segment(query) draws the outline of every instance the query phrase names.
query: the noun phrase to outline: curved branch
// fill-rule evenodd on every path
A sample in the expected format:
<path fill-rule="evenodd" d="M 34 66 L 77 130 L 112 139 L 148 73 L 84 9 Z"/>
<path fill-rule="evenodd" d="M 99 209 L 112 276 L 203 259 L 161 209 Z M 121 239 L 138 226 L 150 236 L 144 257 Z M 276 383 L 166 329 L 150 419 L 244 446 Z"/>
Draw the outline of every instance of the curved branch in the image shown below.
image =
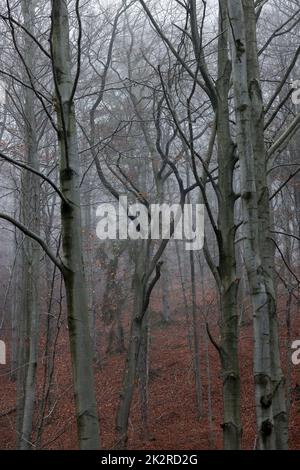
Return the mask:
<path fill-rule="evenodd" d="M 270 197 L 269 200 L 271 200 L 280 192 L 281 192 L 284 187 L 300 172 L 300 166 L 296 171 L 291 174 L 290 175 L 280 186 Z"/>
<path fill-rule="evenodd" d="M 275 240 L 271 237 L 268 237 L 274 244 L 280 255 L 283 262 L 288 270 L 297 282 L 298 286 L 300 285 L 300 281 L 297 276 L 289 265 L 284 256 L 279 246 Z"/>
<path fill-rule="evenodd" d="M 145 1 L 139 0 L 143 8 L 154 28 L 158 34 L 167 46 L 175 57 L 184 68 L 187 72 L 196 82 L 200 87 L 207 95 L 211 101 L 214 108 L 216 108 L 215 96 L 214 92 L 212 95 L 212 89 L 209 89 L 206 84 L 201 81 L 196 77 L 194 72 L 189 67 L 186 62 L 176 50 L 174 46 L 170 40 L 166 36 L 161 29 L 148 8 Z"/>
<path fill-rule="evenodd" d="M 143 307 L 143 313 L 145 313 L 148 307 L 150 300 L 151 293 L 159 279 L 161 275 L 161 267 L 163 263 L 163 261 L 159 261 L 156 265 L 156 273 L 149 286 L 147 290 Z"/>
<path fill-rule="evenodd" d="M 47 57 L 51 59 L 51 57 L 49 53 L 42 45 L 39 41 L 24 25 L 20 23 L 10 15 L 8 16 L 1 14 L 0 16 L 5 22 L 8 21 L 15 24 L 17 26 L 21 28 L 36 44 L 40 49 L 46 56 Z"/>
<path fill-rule="evenodd" d="M 298 241 L 300 241 L 300 237 L 297 236 L 293 234 L 288 233 L 281 231 L 276 231 L 272 230 L 271 233 L 281 235 L 288 237 L 290 237 L 296 239 Z"/>
<path fill-rule="evenodd" d="M 82 30 L 82 24 L 80 14 L 79 5 L 79 1 L 81 0 L 76 0 L 76 5 L 75 7 L 78 26 L 77 50 L 77 66 L 76 75 L 74 81 L 70 99 L 69 101 L 72 102 L 75 94 L 80 76 L 81 68 L 81 50 Z"/>
<path fill-rule="evenodd" d="M 68 205 L 70 205 L 70 202 L 68 201 L 60 190 L 51 179 L 37 170 L 30 166 L 26 164 L 19 161 L 16 161 L 4 154 L 0 151 L 0 158 L 1 158 L 17 167 L 27 170 L 43 179 L 44 181 L 48 182 L 50 186 L 54 189 L 63 201 Z"/>
<path fill-rule="evenodd" d="M 24 233 L 26 235 L 37 242 L 42 248 L 47 255 L 63 274 L 64 269 L 63 265 L 49 248 L 41 237 L 13 218 L 6 214 L 0 212 L 0 219 L 2 219 L 6 220 L 11 223 Z"/>
<path fill-rule="evenodd" d="M 267 157 L 270 158 L 276 151 L 280 149 L 280 147 L 288 141 L 300 127 L 300 114 L 298 114 L 291 123 L 288 127 L 279 137 L 273 144 L 269 149 L 267 153 Z"/>

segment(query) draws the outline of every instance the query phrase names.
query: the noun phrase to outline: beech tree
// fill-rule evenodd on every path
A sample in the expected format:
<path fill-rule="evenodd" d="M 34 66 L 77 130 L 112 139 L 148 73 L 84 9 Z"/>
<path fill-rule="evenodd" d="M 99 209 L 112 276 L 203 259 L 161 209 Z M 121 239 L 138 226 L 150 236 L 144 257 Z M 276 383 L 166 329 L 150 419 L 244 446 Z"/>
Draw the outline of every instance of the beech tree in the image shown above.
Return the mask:
<path fill-rule="evenodd" d="M 1 213 L 0 217 L 7 220 L 16 226 L 32 239 L 38 242 L 61 271 L 64 279 L 67 298 L 70 345 L 72 360 L 78 436 L 78 441 L 80 449 L 97 449 L 99 445 L 99 429 L 94 385 L 92 361 L 92 350 L 88 319 L 88 309 L 82 251 L 80 195 L 79 184 L 79 162 L 74 102 L 73 102 L 80 72 L 80 46 L 81 28 L 79 8 L 79 2 L 75 3 L 79 27 L 77 70 L 74 80 L 71 74 L 71 61 L 69 35 L 69 21 L 67 3 L 54 0 L 51 5 L 50 52 L 44 51 L 52 62 L 55 106 L 57 117 L 57 125 L 56 130 L 60 148 L 60 189 L 51 183 L 61 197 L 62 241 L 63 259 L 59 259 L 51 251 L 37 233 L 7 215 Z M 25 437 L 30 433 L 30 423 L 32 419 L 32 406 L 34 398 L 32 377 L 28 374 L 28 383 L 26 383 L 26 394 L 30 395 L 31 405 L 27 404 L 26 413 L 31 413 L 31 418 L 25 416 L 23 422 Z M 24 169 L 33 175 L 45 178 L 40 172 L 31 165 L 21 165 Z M 31 320 L 31 328 L 36 328 L 37 314 Z M 14 160 L 2 154 L 2 158 L 15 164 Z M 36 341 L 34 331 L 31 331 L 31 340 Z M 29 101 L 28 108 L 32 114 L 32 105 Z M 35 359 L 31 358 L 31 364 L 35 367 Z M 28 68 L 25 56 L 23 64 Z M 31 32 L 26 30 L 27 35 Z M 32 146 L 31 140 L 28 145 Z"/>
<path fill-rule="evenodd" d="M 0 410 L 0 418 L 16 411 L 15 432 L 19 449 L 43 448 L 63 438 L 72 428 L 56 429 L 57 415 L 62 410 L 61 399 L 72 400 L 61 388 L 62 362 L 68 359 L 64 338 L 68 338 L 79 449 L 98 449 L 100 445 L 98 406 L 104 407 L 103 443 L 110 439 L 118 449 L 130 448 L 137 435 L 149 447 L 159 417 L 154 406 L 157 376 L 165 374 L 159 352 L 181 347 L 187 383 L 193 382 L 190 402 L 196 425 L 207 423 L 207 444 L 214 447 L 223 433 L 223 449 L 242 449 L 255 432 L 252 449 L 288 449 L 289 416 L 293 413 L 293 374 L 290 359 L 299 291 L 299 161 L 297 152 L 300 126 L 299 107 L 294 98 L 299 72 L 299 36 L 300 12 L 296 0 L 231 0 L 211 2 L 197 0 L 137 1 L 23 0 L 19 2 L 5 1 L 0 13 L 0 79 L 6 93 L 0 105 L 0 218 L 8 268 L 0 270 L 5 286 L 1 300 L 0 331 L 11 335 L 10 381 L 16 380 L 16 407 L 12 410 Z M 102 203 L 121 204 L 125 195 L 130 204 L 142 204 L 151 227 L 151 204 L 203 204 L 205 208 L 204 244 L 202 252 L 187 251 L 174 236 L 176 216 L 169 217 L 169 235 L 157 240 L 143 237 L 142 217 L 126 207 L 127 224 L 135 231 L 136 239 L 104 240 L 97 239 L 97 206 Z M 243 343 L 246 331 L 253 341 L 252 372 L 240 363 L 247 355 Z M 242 426 L 246 412 L 256 425 L 246 436 Z M 56 435 L 47 442 L 47 422 L 53 420 Z M 115 409 L 110 422 L 109 439 L 106 435 L 106 410 Z M 109 396 L 103 393 L 107 375 L 113 379 Z M 218 363 L 211 361 L 212 350 L 217 352 Z M 222 393 L 223 417 L 217 404 Z M 171 394 L 176 382 L 166 384 Z M 254 394 L 248 383 L 252 375 Z M 220 373 L 221 385 L 214 379 Z"/>

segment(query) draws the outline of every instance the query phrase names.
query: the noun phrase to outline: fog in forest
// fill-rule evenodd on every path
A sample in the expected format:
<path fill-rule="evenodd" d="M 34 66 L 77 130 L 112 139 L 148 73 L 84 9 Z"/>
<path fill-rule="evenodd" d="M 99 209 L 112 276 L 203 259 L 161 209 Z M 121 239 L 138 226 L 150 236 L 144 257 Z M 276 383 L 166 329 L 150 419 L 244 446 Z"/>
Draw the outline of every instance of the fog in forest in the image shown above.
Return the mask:
<path fill-rule="evenodd" d="M 300 449 L 300 314 L 300 9 L 299 0 L 0 0 L 0 449 L 41 450 L 222 450 L 275 450 Z"/>

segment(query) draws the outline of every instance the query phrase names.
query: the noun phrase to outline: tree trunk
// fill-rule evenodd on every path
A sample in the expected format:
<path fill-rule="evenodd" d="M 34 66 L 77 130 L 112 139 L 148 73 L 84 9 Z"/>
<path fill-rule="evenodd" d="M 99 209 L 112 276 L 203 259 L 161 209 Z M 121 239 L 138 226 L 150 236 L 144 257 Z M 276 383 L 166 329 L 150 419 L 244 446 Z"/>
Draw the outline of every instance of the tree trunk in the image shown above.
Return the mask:
<path fill-rule="evenodd" d="M 139 391 L 140 399 L 141 421 L 142 431 L 140 436 L 144 439 L 148 439 L 149 435 L 148 420 L 148 396 L 149 374 L 149 364 L 150 342 L 150 321 L 149 312 L 147 312 L 144 319 L 142 327 L 142 331 L 141 342 L 138 361 L 138 373 Z"/>
<path fill-rule="evenodd" d="M 163 269 L 161 278 L 162 294 L 162 316 L 163 320 L 165 323 L 169 323 L 170 319 L 170 314 L 169 293 L 169 273 L 167 267 L 167 260 L 165 259 L 164 269 Z"/>
<path fill-rule="evenodd" d="M 191 284 L 192 298 L 192 317 L 193 339 L 193 364 L 195 380 L 196 399 L 197 409 L 197 419 L 200 420 L 202 415 L 202 388 L 200 368 L 200 338 L 198 322 L 197 313 L 196 293 L 195 276 L 195 269 L 194 254 L 191 250 L 189 254 L 190 256 Z"/>
<path fill-rule="evenodd" d="M 134 285 L 134 294 L 133 317 L 131 322 L 131 326 L 129 344 L 126 356 L 122 387 L 119 405 L 117 413 L 116 425 L 117 437 L 116 448 L 121 449 L 126 448 L 128 436 L 128 423 L 133 395 L 136 380 L 136 376 L 140 350 L 143 334 L 145 322 L 147 321 L 145 307 L 145 296 L 146 290 L 144 269 L 148 251 L 148 240 L 140 240 L 140 245 L 137 249 L 138 251 L 135 269 L 133 287 Z"/>
<path fill-rule="evenodd" d="M 249 282 L 253 312 L 254 340 L 254 370 L 257 428 L 258 443 L 261 450 L 275 449 L 275 440 L 272 399 L 271 356 L 270 311 L 274 299 L 270 295 L 264 273 L 259 233 L 259 221 L 257 188 L 255 166 L 254 145 L 252 131 L 252 110 L 248 87 L 247 56 L 246 27 L 242 0 L 228 0 L 228 11 L 231 30 L 230 40 L 233 71 L 235 106 L 237 126 L 237 144 L 240 163 L 241 185 L 244 237 L 244 249 L 245 261 Z"/>
<path fill-rule="evenodd" d="M 235 234 L 236 230 L 234 218 L 234 212 L 236 200 L 233 187 L 233 177 L 235 162 L 235 148 L 230 135 L 230 122 L 228 100 L 230 85 L 231 67 L 228 55 L 228 23 L 226 19 L 226 6 L 220 2 L 219 27 L 220 34 L 218 48 L 218 70 L 217 93 L 218 98 L 216 116 L 217 114 L 217 134 L 220 196 L 218 200 L 219 206 L 218 213 L 219 245 L 219 267 L 218 272 L 219 278 L 217 282 L 220 294 L 221 316 L 220 324 L 221 336 L 220 356 L 222 369 L 223 389 L 223 405 L 224 409 L 223 434 L 224 450 L 240 449 L 242 430 L 240 414 L 240 379 L 238 355 L 238 326 L 237 293 L 238 287 L 236 267 L 235 240 Z"/>
<path fill-rule="evenodd" d="M 284 378 L 281 367 L 278 331 L 276 293 L 274 279 L 274 269 L 275 247 L 271 239 L 270 228 L 272 220 L 271 206 L 269 200 L 269 190 L 267 180 L 267 165 L 264 138 L 264 119 L 263 102 L 260 82 L 258 58 L 256 32 L 256 18 L 253 0 L 243 0 L 246 28 L 248 85 L 251 107 L 252 138 L 253 146 L 258 204 L 258 227 L 260 248 L 262 256 L 262 273 L 269 301 L 267 305 L 269 310 L 271 369 L 273 413 L 276 449 L 288 449 L 288 425 L 284 384 Z"/>
<path fill-rule="evenodd" d="M 67 301 L 69 334 L 73 374 L 78 436 L 79 449 L 97 449 L 99 445 L 99 425 L 98 421 L 93 372 L 92 347 L 89 331 L 88 304 L 82 252 L 81 226 L 79 164 L 75 111 L 73 100 L 73 87 L 71 75 L 71 65 L 69 35 L 69 26 L 67 5 L 65 0 L 52 0 L 52 32 L 51 43 L 54 79 L 56 91 L 56 104 L 59 129 L 60 158 L 60 177 L 61 191 L 69 203 L 63 201 L 61 207 L 62 229 L 62 242 L 64 270 L 64 277 Z"/>
<path fill-rule="evenodd" d="M 37 370 L 38 350 L 39 315 L 39 274 L 40 248 L 38 244 L 27 237 L 24 241 L 24 268 L 23 272 L 24 310 L 22 314 L 26 316 L 24 328 L 26 330 L 23 359 L 25 362 L 21 365 L 24 369 L 24 394 L 22 412 L 22 423 L 20 429 L 20 449 L 25 450 L 31 448 L 31 438 L 35 400 L 36 374 Z M 23 216 L 25 224 L 33 229 L 38 235 L 40 231 L 40 182 L 38 177 L 29 172 L 24 175 L 24 195 Z M 39 170 L 34 102 L 35 98 L 33 91 L 26 87 L 25 94 L 24 116 L 25 120 L 25 141 L 26 161 L 32 167 Z M 23 0 L 21 4 L 24 24 L 28 31 L 33 32 L 34 6 L 33 2 Z M 24 60 L 29 70 L 33 70 L 33 64 L 35 59 L 33 42 L 28 35 L 24 33 Z"/>

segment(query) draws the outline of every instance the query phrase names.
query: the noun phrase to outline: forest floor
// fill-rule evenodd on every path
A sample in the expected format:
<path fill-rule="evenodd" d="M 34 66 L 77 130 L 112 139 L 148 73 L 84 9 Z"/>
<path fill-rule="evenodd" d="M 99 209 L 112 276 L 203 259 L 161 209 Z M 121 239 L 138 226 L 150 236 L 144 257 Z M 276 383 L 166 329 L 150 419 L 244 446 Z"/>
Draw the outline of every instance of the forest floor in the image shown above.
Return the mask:
<path fill-rule="evenodd" d="M 149 369 L 149 434 L 143 436 L 138 392 L 135 393 L 129 426 L 128 449 L 164 449 L 168 450 L 201 449 L 222 449 L 222 406 L 220 364 L 217 352 L 211 342 L 208 346 L 209 362 L 207 358 L 203 328 L 201 339 L 201 372 L 203 395 L 203 407 L 201 420 L 197 420 L 195 389 L 191 354 L 188 346 L 186 325 L 181 312 L 177 311 L 169 324 L 163 325 L 158 314 L 154 314 L 151 324 L 151 349 Z M 42 449 L 76 449 L 76 432 L 67 329 L 62 327 L 56 349 L 53 395 L 54 406 L 46 420 L 41 445 Z M 108 356 L 104 354 L 101 365 L 95 365 L 95 377 L 101 429 L 101 446 L 105 449 L 113 449 L 115 438 L 115 416 L 121 384 L 124 361 L 124 354 Z M 240 357 L 242 398 L 243 449 L 253 449 L 255 440 L 254 392 L 252 370 L 252 329 L 249 325 L 241 328 L 240 335 Z M 1 366 L 0 373 L 1 400 L 0 405 L 0 449 L 11 449 L 15 447 L 16 434 L 15 430 L 16 410 L 16 384 L 9 379 L 9 366 Z M 290 413 L 290 449 L 300 449 L 300 400 L 292 392 L 292 403 Z M 280 332 L 283 363 L 287 366 L 286 355 L 285 327 L 282 321 Z M 300 366 L 292 366 L 292 390 L 300 381 Z M 208 362 L 211 387 L 211 398 L 212 420 L 208 418 Z M 39 366 L 38 395 L 41 397 L 43 366 Z M 300 329 L 293 327 L 293 339 L 300 339 Z M 212 333 L 218 340 L 218 326 L 211 326 Z M 41 338 L 41 351 L 44 349 Z"/>

